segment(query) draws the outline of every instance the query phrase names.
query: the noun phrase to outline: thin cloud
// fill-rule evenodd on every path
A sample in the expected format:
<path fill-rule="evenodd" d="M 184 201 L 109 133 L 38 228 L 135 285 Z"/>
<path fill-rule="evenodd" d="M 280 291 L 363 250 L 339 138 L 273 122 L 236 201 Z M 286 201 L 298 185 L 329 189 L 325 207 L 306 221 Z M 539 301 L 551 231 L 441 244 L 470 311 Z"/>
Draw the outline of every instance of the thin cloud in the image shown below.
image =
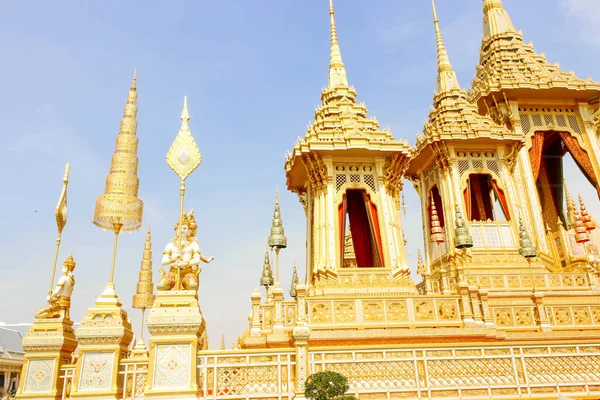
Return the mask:
<path fill-rule="evenodd" d="M 562 7 L 566 9 L 568 15 L 582 20 L 580 25 L 580 33 L 583 41 L 590 45 L 596 45 L 600 44 L 600 2 L 596 0 L 562 0 L 561 3 Z"/>

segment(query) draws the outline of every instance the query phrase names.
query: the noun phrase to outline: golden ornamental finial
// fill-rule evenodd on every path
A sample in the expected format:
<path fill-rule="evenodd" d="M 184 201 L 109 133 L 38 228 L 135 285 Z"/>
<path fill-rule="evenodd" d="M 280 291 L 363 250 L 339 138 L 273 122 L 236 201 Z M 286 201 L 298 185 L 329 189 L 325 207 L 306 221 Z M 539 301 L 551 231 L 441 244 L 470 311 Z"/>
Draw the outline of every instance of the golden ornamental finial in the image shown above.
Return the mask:
<path fill-rule="evenodd" d="M 184 99 L 184 104 L 181 116 L 181 127 L 172 145 L 167 154 L 166 160 L 168 165 L 183 181 L 201 164 L 202 158 L 201 153 L 191 133 L 189 126 L 190 115 L 188 111 L 187 96 Z"/>
<path fill-rule="evenodd" d="M 67 208 L 67 190 L 70 168 L 69 163 L 66 163 L 65 170 L 63 180 L 63 186 L 55 212 L 56 220 L 57 224 L 58 234 L 61 235 L 64 228 L 67 222 L 68 213 Z"/>
<path fill-rule="evenodd" d="M 348 85 L 346 70 L 343 64 L 337 33 L 334 16 L 333 0 L 330 0 L 330 7 L 329 11 L 330 17 L 330 34 L 331 38 L 330 53 L 330 63 L 328 85 L 329 89 L 342 86 L 347 87 Z"/>
<path fill-rule="evenodd" d="M 68 162 L 65 167 L 65 172 L 63 178 L 63 185 L 55 211 L 55 215 L 58 234 L 57 234 L 52 276 L 48 293 L 50 296 L 53 288 L 57 263 L 60 245 L 62 238 L 62 233 L 65 226 L 66 226 L 68 214 L 67 207 L 67 191 L 70 167 Z"/>
<path fill-rule="evenodd" d="M 501 0 L 483 0 L 484 25 L 483 36 L 483 40 L 507 32 L 516 32 L 513 24 L 502 4 Z"/>
<path fill-rule="evenodd" d="M 460 88 L 456 75 L 450 63 L 446 48 L 444 43 L 439 25 L 439 22 L 436 8 L 434 0 L 431 0 L 434 19 L 434 24 L 436 35 L 437 52 L 438 72 L 436 93 L 438 93 Z"/>
<path fill-rule="evenodd" d="M 136 83 L 136 69 L 134 69 L 133 77 L 132 82 L 131 88 L 129 88 L 133 91 L 136 91 L 137 88 Z"/>

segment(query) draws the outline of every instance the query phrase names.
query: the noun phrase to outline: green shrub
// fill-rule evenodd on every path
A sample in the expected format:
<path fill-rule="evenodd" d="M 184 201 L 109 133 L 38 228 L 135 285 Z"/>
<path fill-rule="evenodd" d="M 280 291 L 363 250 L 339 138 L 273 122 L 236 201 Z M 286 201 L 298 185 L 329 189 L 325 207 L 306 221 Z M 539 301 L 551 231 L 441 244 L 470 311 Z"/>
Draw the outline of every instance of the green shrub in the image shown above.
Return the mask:
<path fill-rule="evenodd" d="M 323 371 L 310 375 L 307 379 L 305 385 L 305 396 L 311 400 L 329 400 L 333 399 L 346 400 L 354 399 L 354 396 L 344 396 L 349 387 L 347 378 L 338 373 L 330 371 Z"/>

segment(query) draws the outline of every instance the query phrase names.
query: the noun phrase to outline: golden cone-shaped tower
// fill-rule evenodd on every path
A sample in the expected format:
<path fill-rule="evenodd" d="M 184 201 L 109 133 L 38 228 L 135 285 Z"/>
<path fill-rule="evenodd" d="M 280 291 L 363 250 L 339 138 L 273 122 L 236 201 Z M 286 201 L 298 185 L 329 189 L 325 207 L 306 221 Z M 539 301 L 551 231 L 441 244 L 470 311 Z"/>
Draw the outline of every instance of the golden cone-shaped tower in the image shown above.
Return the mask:
<path fill-rule="evenodd" d="M 138 165 L 137 152 L 138 148 L 137 127 L 137 106 L 136 75 L 134 71 L 133 81 L 128 95 L 123 117 L 121 121 L 119 133 L 117 137 L 115 151 L 112 158 L 110 171 L 106 179 L 105 192 L 97 198 L 93 222 L 97 226 L 105 229 L 129 231 L 138 229 L 142 224 L 143 202 L 138 198 L 139 180 L 137 175 Z"/>
<path fill-rule="evenodd" d="M 563 179 L 563 185 L 565 190 L 567 213 L 566 217 L 567 229 L 571 229 L 575 226 L 576 204 L 571 196 L 565 181 Z"/>
<path fill-rule="evenodd" d="M 431 232 L 431 241 L 437 243 L 441 243 L 445 242 L 444 232 L 441 226 L 438 215 L 433 196 L 431 198 L 430 224 Z"/>
<path fill-rule="evenodd" d="M 418 249 L 417 254 L 417 274 L 418 274 L 422 275 L 426 273 L 426 269 L 424 264 L 422 256 L 421 251 L 422 250 Z"/>
<path fill-rule="evenodd" d="M 578 197 L 580 205 L 581 215 L 582 221 L 587 231 L 591 231 L 595 229 L 595 224 L 591 216 L 590 216 L 584 203 L 581 195 L 579 193 Z"/>
<path fill-rule="evenodd" d="M 579 211 L 580 210 L 575 210 L 575 223 L 574 227 L 575 233 L 575 238 L 576 242 L 581 244 L 586 243 L 590 241 L 590 235 L 584 224 L 583 219 Z"/>
<path fill-rule="evenodd" d="M 437 54 L 438 60 L 438 69 L 437 86 L 436 91 L 437 93 L 444 92 L 454 89 L 460 89 L 460 87 L 455 73 L 450 63 L 449 59 L 443 40 L 439 25 L 439 22 L 435 5 L 434 0 L 432 0 L 432 6 L 434 19 L 434 23 L 436 35 Z"/>
<path fill-rule="evenodd" d="M 146 308 L 150 308 L 155 300 L 155 296 L 153 292 L 152 269 L 152 255 L 151 232 L 149 226 L 144 246 L 143 257 L 141 264 L 141 268 L 139 275 L 136 292 L 133 296 L 133 300 L 132 307 L 144 310 Z"/>

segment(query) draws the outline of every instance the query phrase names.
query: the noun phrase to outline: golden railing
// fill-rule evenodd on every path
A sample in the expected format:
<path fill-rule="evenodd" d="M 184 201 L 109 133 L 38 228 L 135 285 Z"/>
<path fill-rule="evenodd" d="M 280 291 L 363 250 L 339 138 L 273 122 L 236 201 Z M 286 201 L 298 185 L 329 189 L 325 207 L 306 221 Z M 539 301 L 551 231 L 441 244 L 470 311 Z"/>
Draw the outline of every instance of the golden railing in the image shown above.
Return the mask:
<path fill-rule="evenodd" d="M 252 399 L 256 398 L 291 399 L 294 394 L 295 349 L 276 350 L 278 351 L 261 350 L 255 351 L 202 351 L 197 358 L 197 364 L 199 380 L 199 396 L 208 399 Z"/>
<path fill-rule="evenodd" d="M 600 397 L 600 344 L 592 345 L 510 346 L 453 347 L 364 349 L 348 349 L 336 351 L 309 350 L 309 372 L 313 373 L 326 370 L 338 372 L 348 377 L 350 385 L 349 394 L 368 399 L 427 398 L 502 398 L 555 398 L 561 395 Z"/>
<path fill-rule="evenodd" d="M 588 275 L 579 273 L 545 273 L 543 274 L 533 274 L 533 279 L 534 285 L 532 285 L 531 274 L 474 275 L 470 275 L 469 280 L 469 285 L 492 291 L 496 290 L 507 291 L 515 291 L 532 290 L 534 287 L 546 291 L 577 290 L 590 290 Z"/>
<path fill-rule="evenodd" d="M 144 388 L 146 384 L 148 371 L 148 360 L 138 361 L 131 358 L 122 361 L 121 365 L 121 369 L 119 372 L 123 377 L 122 381 L 124 386 L 123 389 L 122 399 L 124 400 L 135 399 L 144 397 Z"/>
<path fill-rule="evenodd" d="M 62 366 L 59 372 L 59 382 L 63 381 L 59 386 L 59 388 L 62 383 L 62 393 L 61 400 L 71 399 L 71 390 L 74 383 L 74 380 L 76 368 L 76 364 L 69 364 Z"/>
<path fill-rule="evenodd" d="M 329 326 L 339 328 L 345 325 L 352 327 L 358 325 L 364 326 L 386 324 L 384 325 L 413 327 L 418 326 L 461 326 L 461 316 L 458 296 L 414 296 L 416 297 L 353 299 L 346 300 L 340 299 L 307 300 L 308 314 L 311 328 L 324 328 Z"/>

